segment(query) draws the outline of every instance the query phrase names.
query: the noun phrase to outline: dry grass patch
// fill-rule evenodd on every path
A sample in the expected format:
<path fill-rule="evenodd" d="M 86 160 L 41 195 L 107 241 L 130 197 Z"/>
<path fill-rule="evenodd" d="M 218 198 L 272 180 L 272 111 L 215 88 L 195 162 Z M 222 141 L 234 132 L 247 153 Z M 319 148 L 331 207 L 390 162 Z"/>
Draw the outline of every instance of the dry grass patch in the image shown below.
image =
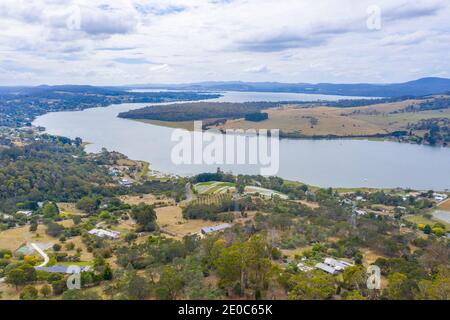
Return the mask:
<path fill-rule="evenodd" d="M 133 120 L 153 125 L 166 127 L 173 128 L 186 129 L 184 130 L 193 131 L 194 129 L 194 122 L 192 121 L 177 121 L 177 122 L 153 120 L 141 119 L 133 119 Z"/>
<path fill-rule="evenodd" d="M 48 243 L 50 242 L 55 243 L 59 240 L 46 234 L 46 226 L 40 224 L 36 232 L 30 232 L 28 225 L 17 228 L 10 229 L 0 232 L 0 248 L 9 250 L 14 251 L 18 249 L 22 245 L 28 242 L 39 242 Z"/>
<path fill-rule="evenodd" d="M 293 201 L 304 205 L 313 209 L 315 209 L 319 208 L 319 204 L 316 202 L 311 202 L 303 200 L 295 200 Z"/>
<path fill-rule="evenodd" d="M 150 205 L 160 204 L 165 205 L 174 205 L 175 201 L 171 198 L 161 197 L 159 200 L 157 196 L 156 196 L 152 194 L 144 194 L 140 196 L 133 196 L 127 195 L 119 197 L 120 200 L 125 203 L 131 205 L 137 205 L 141 203 L 144 203 Z"/>
<path fill-rule="evenodd" d="M 449 199 L 445 201 L 440 204 L 439 203 L 438 209 L 441 210 L 446 211 L 450 211 L 450 199 Z"/>
<path fill-rule="evenodd" d="M 57 205 L 59 209 L 61 214 L 68 215 L 83 215 L 86 214 L 82 211 L 76 208 L 76 204 L 74 203 L 65 203 L 59 202 L 61 203 L 57 203 Z"/>
<path fill-rule="evenodd" d="M 286 256 L 292 259 L 295 259 L 296 256 L 302 256 L 304 252 L 312 250 L 313 246 L 306 246 L 302 247 L 293 249 L 281 249 L 283 256 Z"/>
<path fill-rule="evenodd" d="M 161 229 L 177 237 L 181 238 L 187 235 L 199 233 L 202 227 L 218 225 L 218 222 L 214 222 L 205 220 L 187 220 L 182 217 L 182 208 L 175 206 L 167 206 L 169 207 L 156 208 L 157 222 Z"/>
<path fill-rule="evenodd" d="M 87 251 L 87 249 L 85 245 L 82 241 L 81 236 L 78 236 L 67 239 L 63 246 L 63 251 L 67 252 L 71 254 L 75 254 L 77 248 L 81 248 L 82 250 L 80 258 L 81 261 L 90 262 L 94 260 L 93 254 Z M 67 244 L 68 243 L 73 243 L 75 246 L 74 250 L 69 251 L 65 249 L 65 244 Z"/>
<path fill-rule="evenodd" d="M 383 258 L 383 256 L 378 254 L 372 250 L 370 249 L 362 249 L 363 253 L 363 264 L 367 266 L 372 264 L 379 258 Z"/>
<path fill-rule="evenodd" d="M 385 130 L 376 125 L 371 124 L 366 121 L 346 116 L 342 116 L 343 109 L 339 108 L 324 107 L 308 108 L 283 107 L 283 108 L 263 110 L 269 114 L 269 119 L 265 121 L 257 122 L 246 121 L 242 119 L 228 121 L 218 128 L 225 129 L 280 129 L 285 132 L 296 132 L 306 136 L 319 135 L 337 135 L 341 136 L 356 135 L 372 135 L 381 133 L 385 133 Z M 316 119 L 318 123 L 312 124 L 312 119 Z"/>

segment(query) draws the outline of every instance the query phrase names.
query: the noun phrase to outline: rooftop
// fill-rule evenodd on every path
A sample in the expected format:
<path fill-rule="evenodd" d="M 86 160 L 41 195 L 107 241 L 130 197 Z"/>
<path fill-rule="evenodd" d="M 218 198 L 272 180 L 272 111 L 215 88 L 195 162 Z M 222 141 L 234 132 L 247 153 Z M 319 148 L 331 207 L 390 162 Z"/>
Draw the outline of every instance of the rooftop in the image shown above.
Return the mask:
<path fill-rule="evenodd" d="M 36 270 L 41 270 L 46 271 L 50 273 L 59 273 L 76 274 L 82 272 L 90 271 L 91 267 L 89 266 L 68 266 L 54 265 L 56 266 L 46 267 L 36 267 Z"/>
<path fill-rule="evenodd" d="M 223 224 L 222 224 L 210 227 L 205 227 L 201 228 L 201 232 L 204 234 L 206 234 L 210 233 L 224 230 L 231 227 L 231 225 L 227 223 Z"/>

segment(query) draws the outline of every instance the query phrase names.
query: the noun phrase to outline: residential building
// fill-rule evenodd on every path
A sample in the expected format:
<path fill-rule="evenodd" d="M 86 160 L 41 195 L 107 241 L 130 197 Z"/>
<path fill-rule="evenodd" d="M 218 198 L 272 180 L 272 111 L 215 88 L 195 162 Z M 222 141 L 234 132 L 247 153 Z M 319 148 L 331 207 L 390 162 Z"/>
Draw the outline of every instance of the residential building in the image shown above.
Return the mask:
<path fill-rule="evenodd" d="M 326 264 L 322 263 L 317 263 L 315 266 L 315 268 L 322 270 L 330 274 L 335 274 L 336 272 L 335 268 L 332 267 Z"/>
<path fill-rule="evenodd" d="M 120 234 L 120 232 L 116 231 L 101 229 L 93 229 L 88 232 L 88 233 L 92 235 L 94 235 L 101 238 L 107 238 L 112 239 L 114 240 L 119 238 Z"/>
<path fill-rule="evenodd" d="M 222 224 L 210 227 L 205 227 L 201 228 L 201 232 L 204 236 L 205 235 L 216 232 L 222 231 L 231 227 L 231 225 L 227 223 L 223 224 Z"/>
<path fill-rule="evenodd" d="M 352 266 L 353 265 L 349 263 L 341 260 L 337 260 L 333 258 L 327 257 L 329 258 L 325 258 L 324 263 L 332 267 L 337 271 L 341 271 L 350 266 Z"/>
<path fill-rule="evenodd" d="M 124 178 L 120 180 L 119 183 L 121 185 L 127 187 L 131 187 L 133 185 L 133 181 L 132 181 L 128 179 Z"/>
<path fill-rule="evenodd" d="M 26 216 L 26 217 L 30 217 L 33 213 L 32 211 L 24 210 L 20 210 L 15 213 L 20 214 L 22 214 Z"/>

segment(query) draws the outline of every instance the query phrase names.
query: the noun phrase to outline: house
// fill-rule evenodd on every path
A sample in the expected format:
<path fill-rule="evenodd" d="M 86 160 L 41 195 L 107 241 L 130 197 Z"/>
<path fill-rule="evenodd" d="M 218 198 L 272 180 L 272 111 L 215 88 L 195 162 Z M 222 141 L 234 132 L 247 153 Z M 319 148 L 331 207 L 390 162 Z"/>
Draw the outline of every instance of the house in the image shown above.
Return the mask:
<path fill-rule="evenodd" d="M 324 263 L 332 267 L 337 271 L 341 271 L 348 267 L 352 266 L 353 265 L 349 263 L 341 260 L 337 260 L 329 257 L 327 258 L 325 258 Z"/>
<path fill-rule="evenodd" d="M 73 274 L 77 274 L 81 272 L 87 272 L 91 270 L 91 266 L 66 266 L 54 265 L 56 266 L 46 267 L 37 267 L 34 269 L 38 270 L 42 270 L 51 273 L 58 273 Z"/>
<path fill-rule="evenodd" d="M 447 199 L 448 196 L 445 194 L 434 193 L 433 195 L 435 200 L 435 201 L 440 202 L 445 201 L 443 200 Z"/>
<path fill-rule="evenodd" d="M 323 263 L 319 263 L 315 265 L 316 268 L 324 271 L 330 274 L 334 274 L 343 270 L 351 266 L 353 266 L 353 264 L 341 260 L 337 260 L 333 258 L 329 257 L 328 257 L 326 258 L 325 258 Z"/>
<path fill-rule="evenodd" d="M 353 201 L 350 199 L 346 198 L 342 200 L 342 203 L 348 205 L 353 205 Z"/>
<path fill-rule="evenodd" d="M 119 238 L 120 234 L 120 232 L 116 231 L 101 229 L 93 229 L 88 232 L 88 233 L 92 235 L 94 235 L 101 238 L 108 238 L 114 240 Z"/>
<path fill-rule="evenodd" d="M 110 167 L 109 170 L 109 175 L 112 176 L 117 176 L 120 172 L 118 168 L 116 167 Z"/>
<path fill-rule="evenodd" d="M 366 211 L 362 210 L 354 210 L 353 212 L 358 215 L 361 216 L 366 215 L 367 213 Z"/>
<path fill-rule="evenodd" d="M 127 187 L 131 187 L 133 185 L 133 181 L 132 181 L 128 179 L 124 178 L 120 180 L 119 183 L 121 185 Z"/>
<path fill-rule="evenodd" d="M 335 274 L 336 272 L 335 268 L 332 267 L 326 264 L 322 263 L 317 263 L 315 266 L 316 269 L 319 269 L 324 271 L 330 274 Z"/>
<path fill-rule="evenodd" d="M 201 228 L 201 232 L 204 236 L 205 235 L 216 232 L 222 231 L 231 227 L 231 225 L 227 223 L 223 224 L 222 224 L 210 227 L 205 227 Z"/>
<path fill-rule="evenodd" d="M 17 211 L 16 214 L 22 214 L 26 216 L 27 217 L 29 217 L 33 214 L 32 211 L 24 210 L 19 210 L 21 211 Z"/>

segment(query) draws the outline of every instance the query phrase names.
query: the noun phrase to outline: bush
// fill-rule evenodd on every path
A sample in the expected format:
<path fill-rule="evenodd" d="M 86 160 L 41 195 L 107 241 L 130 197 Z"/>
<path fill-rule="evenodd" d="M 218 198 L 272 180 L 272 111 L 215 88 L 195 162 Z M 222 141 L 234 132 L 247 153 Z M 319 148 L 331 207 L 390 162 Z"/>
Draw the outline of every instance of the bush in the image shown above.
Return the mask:
<path fill-rule="evenodd" d="M 23 300 L 36 300 L 38 297 L 38 291 L 35 287 L 31 286 L 26 286 L 23 290 L 20 295 L 20 299 Z"/>

